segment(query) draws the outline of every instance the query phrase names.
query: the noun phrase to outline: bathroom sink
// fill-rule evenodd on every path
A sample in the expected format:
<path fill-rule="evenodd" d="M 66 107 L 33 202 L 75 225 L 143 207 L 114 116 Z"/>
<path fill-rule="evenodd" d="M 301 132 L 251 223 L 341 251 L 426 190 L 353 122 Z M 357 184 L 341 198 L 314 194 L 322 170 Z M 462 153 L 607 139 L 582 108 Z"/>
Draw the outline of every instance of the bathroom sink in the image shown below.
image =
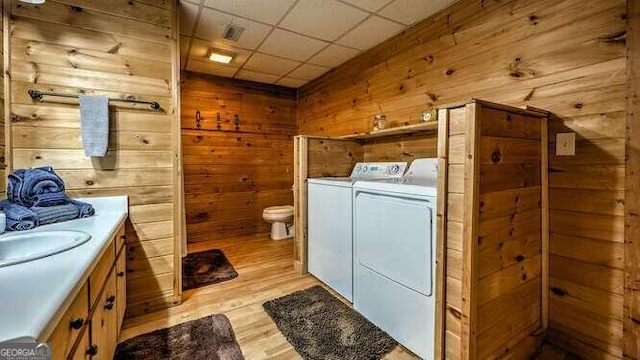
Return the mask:
<path fill-rule="evenodd" d="M 36 231 L 0 236 L 0 267 L 18 264 L 42 258 L 63 252 L 69 250 L 87 242 L 92 236 L 86 232 L 71 230 L 57 230 L 55 231 Z"/>

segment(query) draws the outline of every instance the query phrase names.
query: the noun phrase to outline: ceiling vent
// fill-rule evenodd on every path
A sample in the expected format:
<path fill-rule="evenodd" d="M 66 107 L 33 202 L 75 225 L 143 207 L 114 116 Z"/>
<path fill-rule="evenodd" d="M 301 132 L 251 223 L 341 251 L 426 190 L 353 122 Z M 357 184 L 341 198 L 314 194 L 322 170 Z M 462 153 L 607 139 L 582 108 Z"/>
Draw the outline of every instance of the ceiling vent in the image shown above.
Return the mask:
<path fill-rule="evenodd" d="M 223 34 L 223 38 L 230 41 L 237 42 L 239 38 L 245 29 L 239 26 L 229 24 L 225 29 Z"/>

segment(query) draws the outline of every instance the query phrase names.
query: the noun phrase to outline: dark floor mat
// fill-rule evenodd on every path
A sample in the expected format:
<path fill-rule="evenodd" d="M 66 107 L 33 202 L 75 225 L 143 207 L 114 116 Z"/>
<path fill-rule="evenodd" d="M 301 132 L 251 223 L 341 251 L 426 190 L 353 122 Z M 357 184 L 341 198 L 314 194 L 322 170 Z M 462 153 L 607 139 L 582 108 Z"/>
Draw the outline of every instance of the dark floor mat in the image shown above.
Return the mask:
<path fill-rule="evenodd" d="M 380 359 L 397 345 L 396 341 L 357 312 L 336 298 L 323 288 L 318 285 L 305 290 L 298 291 L 283 297 L 263 303 L 263 307 L 275 322 L 278 328 L 286 337 L 300 355 L 309 360 L 323 359 L 336 359 L 365 360 Z"/>
<path fill-rule="evenodd" d="M 183 290 L 193 289 L 208 285 L 230 280 L 239 276 L 222 251 L 217 249 L 200 252 L 188 254 L 183 260 L 183 265 L 182 286 Z"/>
<path fill-rule="evenodd" d="M 223 315 L 213 315 L 138 336 L 119 344 L 113 360 L 158 360 L 162 359 L 183 360 L 240 360 L 244 359 L 229 320 Z"/>

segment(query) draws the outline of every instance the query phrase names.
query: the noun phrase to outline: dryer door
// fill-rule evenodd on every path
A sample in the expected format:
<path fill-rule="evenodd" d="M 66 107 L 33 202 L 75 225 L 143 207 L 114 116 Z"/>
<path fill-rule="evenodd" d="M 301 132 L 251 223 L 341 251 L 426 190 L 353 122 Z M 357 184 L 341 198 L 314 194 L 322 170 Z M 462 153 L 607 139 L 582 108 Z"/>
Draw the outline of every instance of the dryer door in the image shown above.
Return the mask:
<path fill-rule="evenodd" d="M 390 195 L 379 193 L 358 191 L 355 195 L 355 201 L 354 205 L 356 266 L 360 265 L 384 277 L 415 291 L 427 296 L 432 296 L 432 236 L 433 204 L 432 199 L 404 197 L 396 194 Z"/>

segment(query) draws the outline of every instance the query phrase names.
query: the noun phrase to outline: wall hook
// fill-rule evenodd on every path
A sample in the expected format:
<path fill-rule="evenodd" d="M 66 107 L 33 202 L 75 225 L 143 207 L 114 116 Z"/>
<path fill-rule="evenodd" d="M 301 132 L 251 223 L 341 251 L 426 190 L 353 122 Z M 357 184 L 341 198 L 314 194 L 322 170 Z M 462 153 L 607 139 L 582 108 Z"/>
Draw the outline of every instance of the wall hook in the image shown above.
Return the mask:
<path fill-rule="evenodd" d="M 216 126 L 217 130 L 221 130 L 222 127 L 221 122 L 221 118 L 220 113 L 217 113 L 216 116 L 216 120 L 217 124 Z"/>
<path fill-rule="evenodd" d="M 234 122 L 236 131 L 239 131 L 239 127 L 240 123 L 239 116 L 238 114 L 234 114 Z"/>
<path fill-rule="evenodd" d="M 204 119 L 201 116 L 200 109 L 196 110 L 196 114 L 195 118 L 196 122 L 196 129 L 201 129 L 201 121 Z"/>

